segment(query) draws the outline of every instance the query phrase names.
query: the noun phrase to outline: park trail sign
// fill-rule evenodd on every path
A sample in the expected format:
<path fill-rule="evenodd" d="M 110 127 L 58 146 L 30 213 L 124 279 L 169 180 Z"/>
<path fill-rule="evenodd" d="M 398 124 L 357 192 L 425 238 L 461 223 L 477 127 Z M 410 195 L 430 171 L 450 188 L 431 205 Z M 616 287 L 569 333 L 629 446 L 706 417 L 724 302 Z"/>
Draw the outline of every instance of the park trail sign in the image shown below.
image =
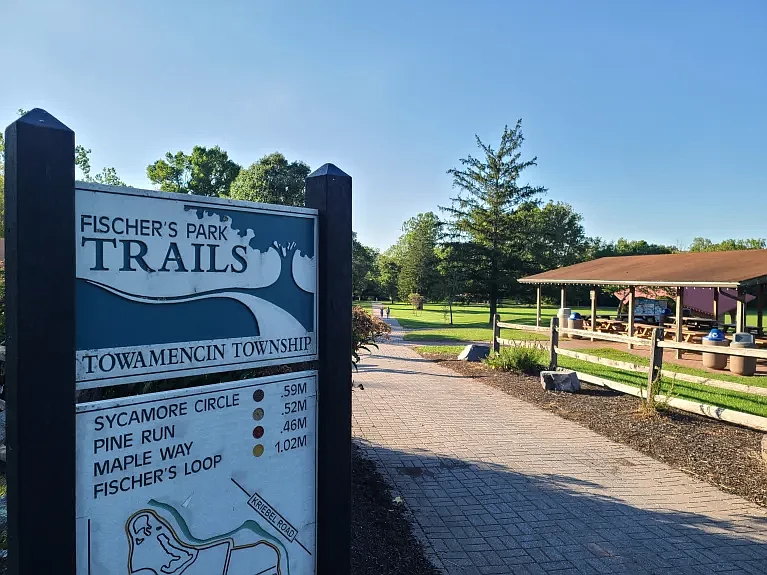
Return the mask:
<path fill-rule="evenodd" d="M 316 210 L 263 205 L 213 198 L 78 183 L 75 194 L 76 256 L 76 332 L 78 388 L 83 388 L 316 359 L 317 269 L 316 265 L 317 221 Z"/>
<path fill-rule="evenodd" d="M 306 179 L 306 209 L 74 182 L 74 133 L 45 111 L 36 108 L 6 129 L 6 220 L 9 573 L 55 573 L 66 575 L 343 575 L 349 573 L 350 517 L 351 363 L 351 178 L 329 163 Z M 225 376 L 225 372 L 311 361 L 310 368 L 266 377 Z M 167 379 L 203 375 L 207 377 L 163 383 Z"/>

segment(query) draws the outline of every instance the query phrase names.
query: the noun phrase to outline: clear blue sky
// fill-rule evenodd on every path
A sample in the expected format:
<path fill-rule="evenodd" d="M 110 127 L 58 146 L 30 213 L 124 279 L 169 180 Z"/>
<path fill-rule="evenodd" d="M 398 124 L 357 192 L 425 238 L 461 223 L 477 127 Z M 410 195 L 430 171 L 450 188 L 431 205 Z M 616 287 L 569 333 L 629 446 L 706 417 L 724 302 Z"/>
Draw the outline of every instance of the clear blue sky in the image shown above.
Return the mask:
<path fill-rule="evenodd" d="M 194 144 L 223 146 L 237 162 L 247 165 L 274 149 L 316 167 L 331 161 L 354 177 L 354 226 L 363 241 L 384 249 L 397 239 L 403 219 L 446 203 L 453 190 L 445 172 L 474 150 L 474 134 L 494 143 L 505 125 L 523 117 L 526 155 L 538 155 L 539 166 L 527 174 L 531 182 L 549 187 L 548 198 L 567 201 L 584 214 L 587 234 L 613 239 L 620 236 L 670 244 L 687 243 L 697 234 L 713 238 L 767 236 L 767 4 L 764 0 L 704 1 L 445 1 L 210 1 L 0 0 L 2 76 L 0 119 L 5 126 L 14 119 L 16 108 L 44 107 L 76 131 L 78 142 L 92 149 L 93 167 L 114 166 L 131 185 L 148 187 L 144 168 L 169 150 L 190 150 Z"/>

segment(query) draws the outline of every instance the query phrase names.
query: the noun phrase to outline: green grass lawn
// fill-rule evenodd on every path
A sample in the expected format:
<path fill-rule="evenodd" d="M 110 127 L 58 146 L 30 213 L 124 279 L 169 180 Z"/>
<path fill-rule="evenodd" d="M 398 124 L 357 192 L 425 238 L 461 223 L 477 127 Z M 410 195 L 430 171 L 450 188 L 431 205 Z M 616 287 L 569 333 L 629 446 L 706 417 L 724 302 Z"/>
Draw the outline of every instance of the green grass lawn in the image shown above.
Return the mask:
<path fill-rule="evenodd" d="M 426 346 L 418 346 L 414 348 L 417 353 L 424 354 L 457 355 L 464 349 L 464 346 L 448 345 L 428 345 Z"/>
<path fill-rule="evenodd" d="M 767 397 L 758 396 L 703 386 L 703 385 L 676 380 L 666 377 L 662 377 L 659 393 L 696 401 L 739 411 L 767 417 Z M 646 387 L 648 375 L 630 372 L 584 361 L 560 356 L 557 361 L 559 366 L 579 371 L 636 387 Z"/>
<path fill-rule="evenodd" d="M 408 341 L 443 341 L 447 342 L 480 341 L 491 341 L 492 331 L 489 321 L 489 307 L 481 305 L 453 306 L 453 325 L 450 324 L 449 309 L 441 304 L 426 304 L 423 311 L 414 311 L 408 303 L 385 304 L 391 309 L 391 314 L 403 327 L 412 331 L 404 336 Z M 500 307 L 498 311 L 503 321 L 531 325 L 535 324 L 535 306 L 514 306 L 512 307 Z M 503 329 L 500 336 L 509 339 L 532 340 L 549 340 L 546 334 L 534 333 Z M 545 306 L 542 310 L 542 324 L 547 325 L 551 317 L 556 315 L 557 308 Z M 574 310 L 583 313 L 590 313 L 587 308 L 578 308 Z M 599 312 L 608 313 L 616 311 L 603 308 Z"/>
<path fill-rule="evenodd" d="M 752 386 L 767 387 L 767 377 L 761 376 L 740 376 L 731 374 L 727 371 L 713 372 L 681 365 L 670 362 L 664 362 L 663 367 L 664 370 L 712 379 L 732 382 Z M 633 363 L 638 365 L 649 366 L 649 358 L 624 351 L 607 348 L 577 350 L 583 353 L 613 360 Z"/>
<path fill-rule="evenodd" d="M 758 396 L 714 388 L 664 377 L 661 382 L 660 393 L 691 400 L 767 417 L 767 397 Z M 571 358 L 559 356 L 557 361 L 560 366 L 636 387 L 646 387 L 647 375 L 635 373 Z M 672 364 L 665 364 L 665 368 L 671 371 L 675 371 L 752 385 L 756 384 L 755 379 L 760 379 L 715 374 Z M 649 359 L 626 352 L 606 348 L 587 351 L 590 354 L 620 361 L 626 361 L 641 365 L 649 365 Z M 450 355 L 454 357 L 462 350 L 461 346 L 440 345 L 415 347 L 417 353 Z"/>

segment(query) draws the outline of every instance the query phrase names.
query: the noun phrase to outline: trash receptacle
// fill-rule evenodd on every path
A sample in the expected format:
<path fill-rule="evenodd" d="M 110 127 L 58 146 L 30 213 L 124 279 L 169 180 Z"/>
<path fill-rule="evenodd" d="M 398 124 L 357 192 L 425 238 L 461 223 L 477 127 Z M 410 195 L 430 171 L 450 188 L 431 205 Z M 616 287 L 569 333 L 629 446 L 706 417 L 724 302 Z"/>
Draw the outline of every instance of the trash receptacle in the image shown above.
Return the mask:
<path fill-rule="evenodd" d="M 559 308 L 557 315 L 559 322 L 559 327 L 565 329 L 569 329 L 569 317 L 571 314 L 571 308 Z M 560 339 L 567 337 L 564 335 L 560 335 Z"/>
<path fill-rule="evenodd" d="M 744 375 L 749 376 L 754 375 L 756 368 L 756 357 L 743 357 L 734 355 L 730 357 L 729 365 L 731 373 L 738 375 Z M 753 334 L 744 332 L 734 333 L 731 348 L 756 348 Z"/>
<path fill-rule="evenodd" d="M 722 370 L 726 368 L 727 364 L 727 355 L 707 352 L 702 352 L 702 362 L 704 367 Z M 702 342 L 703 346 L 713 346 L 726 347 L 731 344 L 725 337 L 724 333 L 720 330 L 715 328 L 710 331 L 709 335 L 702 338 Z"/>
<path fill-rule="evenodd" d="M 568 320 L 568 324 L 570 329 L 577 329 L 582 330 L 583 328 L 584 321 L 581 315 L 577 311 L 570 314 Z M 574 339 L 580 339 L 583 336 L 575 335 L 570 336 Z"/>

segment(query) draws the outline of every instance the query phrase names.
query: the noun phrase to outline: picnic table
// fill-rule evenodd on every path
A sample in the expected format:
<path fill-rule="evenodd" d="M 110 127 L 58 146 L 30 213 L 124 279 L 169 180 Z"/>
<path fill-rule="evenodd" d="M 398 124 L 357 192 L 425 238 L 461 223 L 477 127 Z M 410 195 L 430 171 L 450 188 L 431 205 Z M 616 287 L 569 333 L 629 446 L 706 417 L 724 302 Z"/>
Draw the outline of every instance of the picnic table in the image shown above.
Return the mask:
<path fill-rule="evenodd" d="M 696 327 L 702 329 L 707 329 L 709 330 L 718 327 L 718 321 L 714 319 L 710 318 L 692 317 L 683 317 L 682 320 L 683 324 L 690 327 Z"/>
<path fill-rule="evenodd" d="M 625 329 L 625 324 L 621 321 L 618 320 L 604 319 L 597 318 L 595 321 L 595 330 L 606 333 L 622 333 Z"/>
<path fill-rule="evenodd" d="M 764 337 L 764 328 L 760 328 L 755 326 L 748 326 L 745 328 L 745 332 L 750 333 L 758 337 Z M 728 329 L 736 330 L 736 324 L 728 323 L 722 325 L 726 333 Z"/>
<path fill-rule="evenodd" d="M 682 341 L 689 343 L 702 343 L 702 338 L 708 333 L 705 331 L 693 330 L 683 327 L 682 332 Z M 676 338 L 676 324 L 663 324 L 667 328 L 664 334 L 664 339 L 675 340 Z"/>
<path fill-rule="evenodd" d="M 634 325 L 635 336 L 639 337 L 648 338 L 652 338 L 653 330 L 659 326 L 652 324 L 648 324 L 638 323 Z"/>

